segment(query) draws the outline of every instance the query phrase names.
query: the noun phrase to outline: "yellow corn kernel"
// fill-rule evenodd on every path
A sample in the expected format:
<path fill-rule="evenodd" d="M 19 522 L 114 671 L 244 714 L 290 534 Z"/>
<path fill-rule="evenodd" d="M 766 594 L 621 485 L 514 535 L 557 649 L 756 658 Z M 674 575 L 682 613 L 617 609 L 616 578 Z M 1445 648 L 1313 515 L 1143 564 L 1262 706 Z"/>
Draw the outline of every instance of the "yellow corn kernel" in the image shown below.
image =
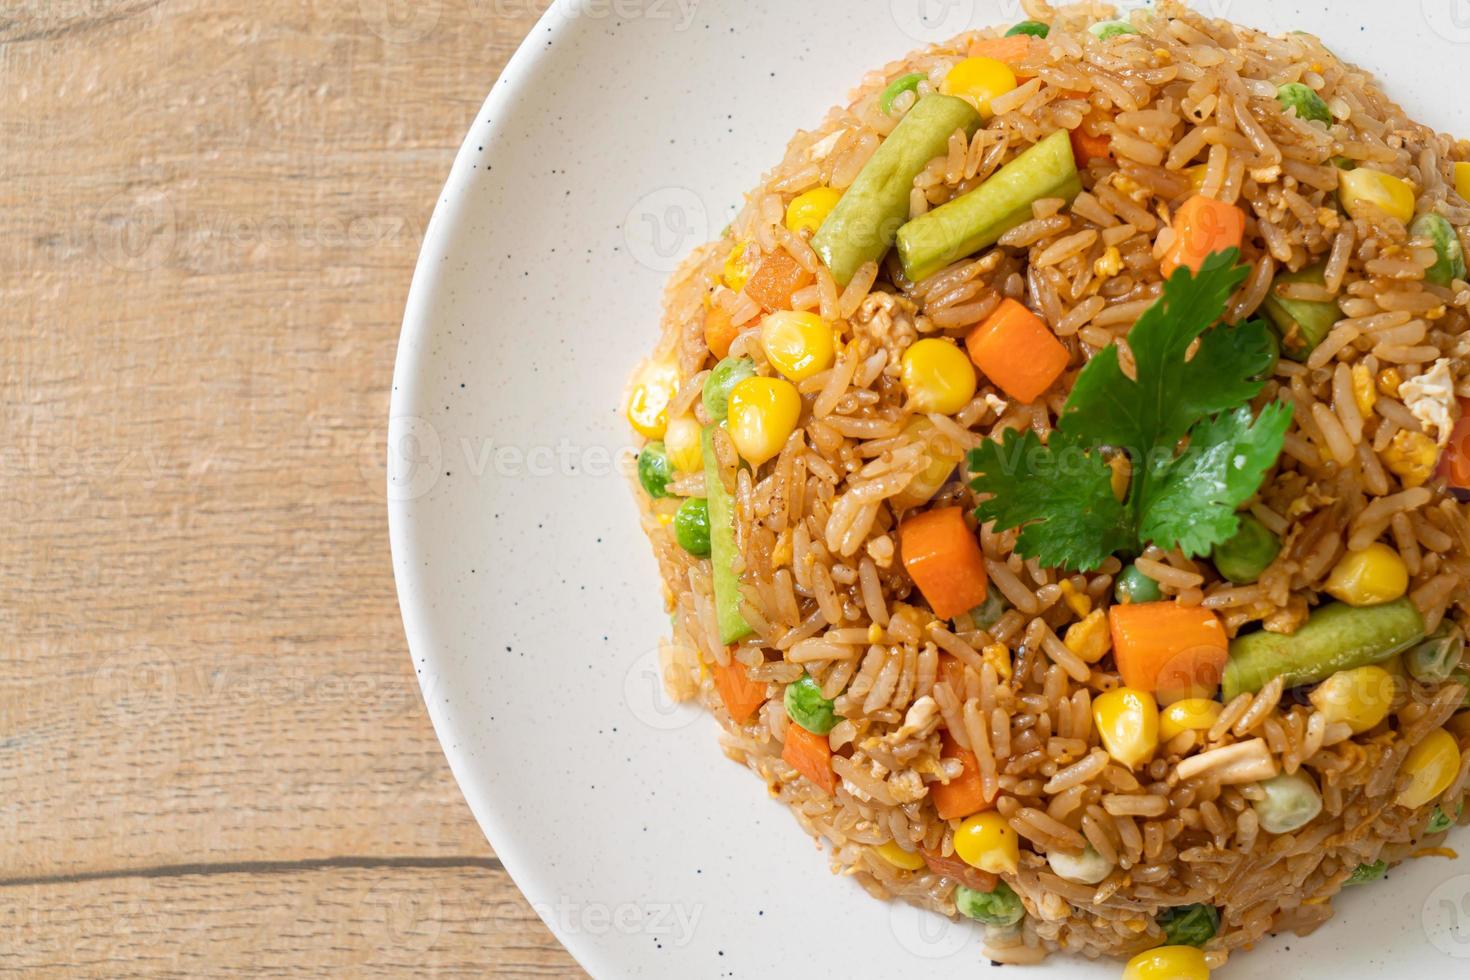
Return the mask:
<path fill-rule="evenodd" d="M 925 861 L 921 854 L 904 850 L 897 842 L 892 840 L 872 848 L 875 853 L 887 863 L 902 870 L 915 871 L 925 867 Z"/>
<path fill-rule="evenodd" d="M 1116 246 L 1110 246 L 1094 263 L 1093 269 L 1096 276 L 1102 279 L 1106 279 L 1115 276 L 1122 270 L 1123 264 L 1119 250 Z"/>
<path fill-rule="evenodd" d="M 1406 488 L 1420 487 L 1427 482 L 1434 473 L 1438 464 L 1440 453 L 1438 444 L 1425 433 L 1401 430 L 1396 432 L 1388 447 L 1381 453 L 1385 468 L 1399 477 Z"/>
<path fill-rule="evenodd" d="M 1453 168 L 1454 182 L 1457 193 L 1465 200 L 1470 201 L 1470 163 L 1464 162 L 1456 162 Z"/>
<path fill-rule="evenodd" d="M 678 367 L 671 361 L 648 361 L 640 368 L 629 391 L 625 412 L 628 421 L 639 434 L 649 439 L 662 439 L 668 425 L 667 408 L 679 385 Z"/>
<path fill-rule="evenodd" d="M 1165 946 L 1153 949 L 1135 956 L 1126 966 L 1123 975 L 1123 980 L 1208 980 L 1210 973 L 1204 951 L 1191 946 Z"/>
<path fill-rule="evenodd" d="M 1070 580 L 1063 579 L 1057 584 L 1068 607 L 1080 618 L 1088 616 L 1092 609 L 1092 599 L 1084 593 L 1079 592 Z"/>
<path fill-rule="evenodd" d="M 1392 675 L 1382 667 L 1376 665 L 1337 672 L 1317 686 L 1308 697 L 1327 723 L 1346 723 L 1354 734 L 1360 734 L 1374 728 L 1388 716 L 1395 695 L 1396 683 Z"/>
<path fill-rule="evenodd" d="M 995 874 L 1016 873 L 1019 862 L 1019 844 L 1017 834 L 998 812 L 989 811 L 966 818 L 954 834 L 954 852 L 966 863 L 975 868 Z"/>
<path fill-rule="evenodd" d="M 1355 170 L 1339 172 L 1339 198 L 1345 210 L 1355 219 L 1370 219 L 1385 215 L 1406 223 L 1414 217 L 1416 196 L 1414 186 L 1405 180 L 1371 168 L 1361 167 Z"/>
<path fill-rule="evenodd" d="M 1407 568 L 1401 556 L 1392 548 L 1382 543 L 1375 543 L 1360 551 L 1350 551 L 1341 558 L 1328 577 L 1324 590 L 1347 604 L 1358 607 L 1383 604 L 1401 598 L 1406 592 L 1409 578 Z"/>
<path fill-rule="evenodd" d="M 735 245 L 724 263 L 722 271 L 722 279 L 725 285 L 733 291 L 737 293 L 741 291 L 754 271 L 753 263 L 746 258 L 749 242 L 741 241 Z"/>
<path fill-rule="evenodd" d="M 1183 169 L 1182 173 L 1188 177 L 1195 191 L 1201 191 L 1205 184 L 1209 170 L 1209 164 L 1200 164 Z"/>
<path fill-rule="evenodd" d="M 1441 727 L 1429 734 L 1408 753 L 1401 771 L 1409 774 L 1410 780 L 1396 799 L 1397 805 L 1412 809 L 1416 809 L 1436 799 L 1454 782 L 1461 764 L 1461 753 L 1456 739 Z"/>
<path fill-rule="evenodd" d="M 794 385 L 784 379 L 763 377 L 752 377 L 738 383 L 730 392 L 727 426 L 740 457 L 757 467 L 778 454 L 797 425 L 802 407 L 801 397 Z"/>
<path fill-rule="evenodd" d="M 1214 726 L 1224 708 L 1218 701 L 1202 698 L 1190 698 L 1173 703 L 1163 710 L 1160 719 L 1160 736 L 1163 741 L 1168 742 L 1185 731 L 1207 731 Z"/>
<path fill-rule="evenodd" d="M 761 329 L 761 343 L 769 363 L 782 375 L 796 383 L 830 368 L 835 360 L 835 346 L 832 326 L 815 313 L 782 311 L 770 314 L 763 319 Z"/>
<path fill-rule="evenodd" d="M 1366 419 L 1371 418 L 1375 408 L 1378 395 L 1371 372 L 1366 364 L 1357 364 L 1352 369 L 1352 383 L 1353 397 L 1360 414 Z"/>
<path fill-rule="evenodd" d="M 790 564 L 793 557 L 794 547 L 789 526 L 778 535 L 770 556 L 770 561 L 773 568 L 779 568 Z"/>
<path fill-rule="evenodd" d="M 664 438 L 667 454 L 675 469 L 682 472 L 696 472 L 701 470 L 703 466 L 701 440 L 701 427 L 692 416 L 682 416 L 668 422 Z"/>
<path fill-rule="evenodd" d="M 893 498 L 893 504 L 897 511 L 916 507 L 928 502 L 946 483 L 963 457 L 963 451 L 937 451 L 931 441 L 928 454 L 929 464 L 912 479 L 902 492 Z M 914 440 L 926 440 L 935 428 L 932 422 L 922 416 L 915 416 L 905 425 L 904 433 Z"/>
<path fill-rule="evenodd" d="M 883 642 L 885 632 L 882 626 L 875 622 L 870 624 L 868 631 L 868 644 L 878 644 Z"/>
<path fill-rule="evenodd" d="M 1079 622 L 1068 628 L 1064 638 L 1065 645 L 1081 659 L 1088 664 L 1094 664 L 1100 661 L 1111 649 L 1111 636 L 1106 613 L 1102 608 L 1091 612 Z"/>
<path fill-rule="evenodd" d="M 675 516 L 672 512 L 663 511 L 656 514 L 656 518 L 661 525 L 667 527 L 673 523 Z"/>
<path fill-rule="evenodd" d="M 974 396 L 977 385 L 975 371 L 968 355 L 952 342 L 936 338 L 917 340 L 902 356 L 901 377 L 912 410 L 923 413 L 953 414 L 965 406 Z"/>
<path fill-rule="evenodd" d="M 1387 368 L 1380 372 L 1377 378 L 1377 386 L 1380 393 L 1388 397 L 1395 398 L 1399 396 L 1402 383 L 1402 376 L 1396 368 Z"/>
<path fill-rule="evenodd" d="M 1012 658 L 1009 648 L 1003 643 L 994 643 L 983 648 L 982 655 L 985 662 L 991 664 L 1000 680 L 1007 683 L 1013 676 Z"/>
<path fill-rule="evenodd" d="M 1160 729 L 1158 707 L 1153 695 L 1145 691 L 1122 687 L 1100 695 L 1093 703 L 1093 717 L 1104 747 L 1115 760 L 1131 768 L 1149 760 L 1157 749 Z"/>
<path fill-rule="evenodd" d="M 993 99 L 1012 91 L 1017 87 L 1016 77 L 1009 65 L 996 59 L 985 57 L 972 57 L 960 62 L 952 68 L 941 83 L 940 90 L 943 94 L 963 98 L 975 105 L 983 117 L 988 118 L 992 115 L 990 104 Z"/>
<path fill-rule="evenodd" d="M 788 229 L 798 234 L 805 230 L 816 233 L 842 197 L 842 193 L 834 188 L 823 186 L 810 190 L 795 197 L 787 208 L 785 222 Z"/>

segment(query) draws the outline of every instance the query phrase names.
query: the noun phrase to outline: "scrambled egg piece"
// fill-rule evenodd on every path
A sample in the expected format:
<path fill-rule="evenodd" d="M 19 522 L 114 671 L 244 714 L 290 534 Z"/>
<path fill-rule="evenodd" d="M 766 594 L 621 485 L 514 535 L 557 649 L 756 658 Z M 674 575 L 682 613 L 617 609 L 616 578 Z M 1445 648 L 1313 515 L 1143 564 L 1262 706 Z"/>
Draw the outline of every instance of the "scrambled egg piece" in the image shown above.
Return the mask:
<path fill-rule="evenodd" d="M 1405 404 L 1435 441 L 1436 447 L 1442 449 L 1448 442 L 1458 414 L 1458 409 L 1449 359 L 1441 358 L 1425 373 L 1402 383 L 1399 390 Z"/>

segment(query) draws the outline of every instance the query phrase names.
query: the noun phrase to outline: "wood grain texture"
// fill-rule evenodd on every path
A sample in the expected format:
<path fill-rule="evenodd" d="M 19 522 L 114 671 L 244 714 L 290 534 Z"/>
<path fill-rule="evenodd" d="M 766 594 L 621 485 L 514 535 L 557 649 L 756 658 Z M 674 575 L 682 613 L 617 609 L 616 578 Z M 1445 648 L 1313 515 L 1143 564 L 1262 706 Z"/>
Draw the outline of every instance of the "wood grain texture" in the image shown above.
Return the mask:
<path fill-rule="evenodd" d="M 456 147 L 490 85 L 546 0 L 228 0 L 21 0 L 0 9 L 0 400 L 0 638 L 0 926 L 25 968 L 202 975 L 247 966 L 256 974 L 433 967 L 448 973 L 565 973 L 575 967 L 519 897 L 470 818 L 430 729 L 407 658 L 390 575 L 381 457 L 396 336 L 418 243 Z M 430 908 L 403 937 L 434 931 L 432 945 L 400 947 L 373 902 Z M 514 912 L 480 916 L 483 901 Z"/>

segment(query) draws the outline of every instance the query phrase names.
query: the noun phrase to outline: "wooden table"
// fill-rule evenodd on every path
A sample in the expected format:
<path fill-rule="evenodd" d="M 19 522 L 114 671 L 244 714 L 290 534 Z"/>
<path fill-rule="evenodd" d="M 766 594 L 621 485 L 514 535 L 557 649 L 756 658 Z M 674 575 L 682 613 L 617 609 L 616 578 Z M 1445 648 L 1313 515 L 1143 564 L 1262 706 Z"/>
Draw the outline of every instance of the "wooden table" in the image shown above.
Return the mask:
<path fill-rule="evenodd" d="M 433 736 L 409 665 L 392 582 L 384 498 L 384 423 L 401 311 L 424 227 L 458 144 L 495 77 L 548 0 L 15 0 L 0 6 L 0 491 L 0 971 L 108 975 L 564 975 L 577 969 L 521 898 L 472 820 Z"/>

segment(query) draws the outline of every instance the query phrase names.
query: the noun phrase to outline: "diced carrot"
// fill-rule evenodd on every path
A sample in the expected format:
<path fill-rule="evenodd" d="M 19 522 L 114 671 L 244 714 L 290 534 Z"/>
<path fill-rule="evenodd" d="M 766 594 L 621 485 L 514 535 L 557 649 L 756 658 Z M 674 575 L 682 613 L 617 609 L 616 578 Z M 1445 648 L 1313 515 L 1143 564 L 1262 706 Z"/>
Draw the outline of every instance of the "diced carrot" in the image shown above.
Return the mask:
<path fill-rule="evenodd" d="M 981 605 L 987 597 L 988 579 L 983 555 L 975 535 L 965 523 L 963 507 L 949 507 L 929 511 L 906 518 L 900 528 L 901 553 L 905 568 L 939 620 L 948 620 Z"/>
<path fill-rule="evenodd" d="M 997 875 L 970 866 L 957 856 L 943 857 L 936 851 L 920 850 L 930 871 L 948 877 L 973 890 L 986 893 L 993 892 L 1000 880 Z"/>
<path fill-rule="evenodd" d="M 827 736 L 816 735 L 793 723 L 788 725 L 781 758 L 829 795 L 835 794 L 837 786 L 837 777 L 831 766 L 832 753 Z"/>
<path fill-rule="evenodd" d="M 945 820 L 960 819 L 991 808 L 993 802 L 985 798 L 977 757 L 972 751 L 962 748 L 948 731 L 943 731 L 941 735 L 942 746 L 941 759 L 959 759 L 963 767 L 962 774 L 946 783 L 936 782 L 929 784 L 929 792 L 940 818 Z"/>
<path fill-rule="evenodd" d="M 767 311 L 788 310 L 792 307 L 792 294 L 816 281 L 815 276 L 804 268 L 784 250 L 779 249 L 765 257 L 745 285 L 744 292 Z"/>
<path fill-rule="evenodd" d="M 965 343 L 972 361 L 995 385 L 1018 402 L 1031 403 L 1048 389 L 1064 371 L 1070 359 L 1070 353 L 1041 319 L 1016 300 L 1007 298 L 999 308 L 969 334 Z"/>
<path fill-rule="evenodd" d="M 706 313 L 704 323 L 704 336 L 708 349 L 716 358 L 723 359 L 728 355 L 730 346 L 740 331 L 735 327 L 729 313 L 720 306 L 711 306 Z"/>
<path fill-rule="evenodd" d="M 745 723 L 766 700 L 766 684 L 753 682 L 749 677 L 746 667 L 732 657 L 727 666 L 711 665 L 715 685 L 728 712 L 737 723 Z"/>
<path fill-rule="evenodd" d="M 964 663 L 950 653 L 940 653 L 938 660 L 938 673 L 937 680 L 948 682 L 952 690 L 963 700 L 965 691 L 964 668 Z"/>
<path fill-rule="evenodd" d="M 1470 399 L 1459 398 L 1460 417 L 1453 429 L 1449 440 L 1441 456 L 1438 473 L 1449 487 L 1457 489 L 1470 489 Z"/>
<path fill-rule="evenodd" d="M 1105 159 L 1112 157 L 1111 137 L 1103 133 L 1094 134 L 1089 130 L 1094 130 L 1108 117 L 1095 111 L 1084 117 L 1082 125 L 1070 132 L 1071 140 L 1077 165 L 1085 168 L 1092 160 Z"/>
<path fill-rule="evenodd" d="M 1193 697 L 1211 698 L 1218 688 L 1227 661 L 1228 639 L 1219 617 L 1209 609 L 1183 606 L 1171 601 L 1113 605 L 1108 611 L 1115 660 L 1126 686 L 1154 693 L 1162 705 Z"/>
<path fill-rule="evenodd" d="M 1032 50 L 1032 37 L 1028 35 L 1014 35 L 1016 36 L 982 39 L 972 43 L 969 50 L 969 57 L 989 57 L 1013 66 L 1029 58 Z M 1017 79 L 1035 77 L 1029 74 L 1024 76 L 1018 72 Z"/>
<path fill-rule="evenodd" d="M 1245 213 L 1239 207 L 1196 194 L 1183 204 L 1174 215 L 1173 226 L 1175 238 L 1161 264 L 1161 270 L 1166 278 L 1181 266 L 1197 273 L 1208 255 L 1241 247 L 1246 223 Z"/>

